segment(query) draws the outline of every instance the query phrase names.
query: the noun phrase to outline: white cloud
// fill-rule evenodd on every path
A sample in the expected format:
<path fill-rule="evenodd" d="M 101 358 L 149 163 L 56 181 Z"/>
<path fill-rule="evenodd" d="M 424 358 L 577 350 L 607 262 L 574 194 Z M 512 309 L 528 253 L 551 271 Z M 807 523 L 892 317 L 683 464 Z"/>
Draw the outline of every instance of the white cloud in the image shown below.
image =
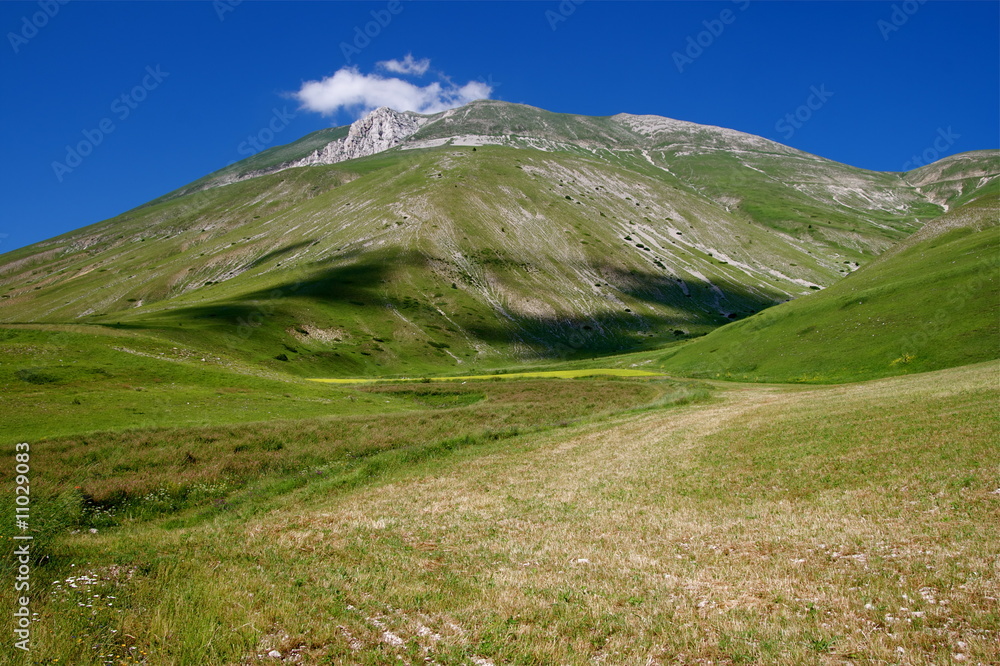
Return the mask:
<path fill-rule="evenodd" d="M 426 59 L 415 60 L 411 52 L 401 60 L 394 59 L 385 61 L 381 61 L 377 63 L 377 67 L 398 74 L 413 74 L 417 76 L 423 76 L 427 71 L 430 65 L 430 59 Z"/>
<path fill-rule="evenodd" d="M 304 109 L 326 115 L 330 115 L 340 110 L 350 110 L 360 115 L 380 106 L 386 106 L 398 111 L 414 111 L 420 113 L 435 113 L 460 106 L 478 99 L 489 99 L 493 87 L 484 82 L 472 81 L 459 87 L 447 80 L 444 84 L 435 82 L 425 86 L 418 86 L 398 78 L 386 78 L 376 74 L 363 74 L 354 66 L 342 68 L 330 76 L 318 81 L 306 81 L 293 95 L 301 104 Z"/>

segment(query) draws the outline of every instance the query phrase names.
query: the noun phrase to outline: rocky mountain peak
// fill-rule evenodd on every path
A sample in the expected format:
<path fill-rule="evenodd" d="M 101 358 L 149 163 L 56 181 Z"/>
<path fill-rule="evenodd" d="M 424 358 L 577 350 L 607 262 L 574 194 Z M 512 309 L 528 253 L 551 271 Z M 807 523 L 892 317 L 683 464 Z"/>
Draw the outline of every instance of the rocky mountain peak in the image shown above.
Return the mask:
<path fill-rule="evenodd" d="M 351 124 L 347 137 L 332 142 L 303 159 L 283 166 L 283 168 L 324 164 L 330 164 L 382 152 L 399 144 L 416 131 L 426 120 L 422 117 L 401 112 L 382 106 Z"/>
<path fill-rule="evenodd" d="M 364 117 L 356 121 L 351 125 L 348 135 L 345 139 L 345 148 L 348 152 L 359 153 L 353 156 L 368 155 L 385 150 L 399 144 L 407 137 L 416 131 L 421 125 L 415 117 L 405 113 L 398 112 L 388 107 L 379 107 Z"/>

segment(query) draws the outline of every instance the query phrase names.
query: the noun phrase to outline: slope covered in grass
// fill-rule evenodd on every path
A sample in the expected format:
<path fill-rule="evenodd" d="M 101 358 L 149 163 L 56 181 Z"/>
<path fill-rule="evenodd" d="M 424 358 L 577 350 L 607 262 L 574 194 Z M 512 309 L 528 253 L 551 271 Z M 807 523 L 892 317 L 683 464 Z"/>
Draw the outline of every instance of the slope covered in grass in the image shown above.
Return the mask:
<path fill-rule="evenodd" d="M 266 149 L 247 158 L 226 166 L 153 201 L 148 205 L 162 202 L 206 189 L 234 182 L 256 173 L 262 173 L 285 163 L 299 159 L 335 140 L 346 137 L 350 126 L 340 126 L 315 131 L 291 143 Z"/>
<path fill-rule="evenodd" d="M 781 305 L 666 352 L 650 366 L 685 375 L 760 381 L 840 382 L 946 368 L 1000 357 L 1000 209 L 995 192 L 981 196 L 927 226 L 911 239 L 882 258 L 822 292 Z"/>
<path fill-rule="evenodd" d="M 123 215 L 0 256 L 0 322 L 98 325 L 148 334 L 163 341 L 303 378 L 475 373 L 516 364 L 553 362 L 661 348 L 835 283 L 904 240 L 946 210 L 995 185 L 1000 165 L 996 151 L 978 151 L 906 174 L 864 171 L 744 133 L 652 116 L 585 117 L 490 100 L 422 118 L 421 129 L 401 144 L 366 158 L 273 171 L 349 131 L 333 127 L 251 157 Z"/>
<path fill-rule="evenodd" d="M 904 209 L 891 214 L 892 225 L 870 223 L 866 213 L 849 212 L 858 231 L 850 241 L 802 228 L 779 229 L 730 212 L 645 161 L 613 164 L 593 156 L 483 145 L 479 150 L 444 148 L 387 153 L 331 166 L 297 168 L 156 203 L 103 223 L 5 255 L 0 266 L 0 320 L 98 323 L 148 331 L 171 341 L 242 354 L 245 360 L 305 376 L 351 376 L 475 369 L 508 363 L 647 348 L 706 331 L 834 281 L 918 226 Z M 792 208 L 798 203 L 778 200 L 774 206 Z"/>

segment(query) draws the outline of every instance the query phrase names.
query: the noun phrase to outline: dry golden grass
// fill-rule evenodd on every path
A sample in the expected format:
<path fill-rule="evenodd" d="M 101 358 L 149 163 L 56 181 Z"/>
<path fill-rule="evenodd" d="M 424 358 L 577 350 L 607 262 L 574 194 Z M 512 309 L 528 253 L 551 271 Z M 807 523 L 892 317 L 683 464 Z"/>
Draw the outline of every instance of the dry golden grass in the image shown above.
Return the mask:
<path fill-rule="evenodd" d="M 307 571 L 318 560 L 342 567 L 340 576 L 319 577 L 359 609 L 352 621 L 342 619 L 358 650 L 342 652 L 346 663 L 370 651 L 418 656 L 421 645 L 448 664 L 448 653 L 478 656 L 500 663 L 900 663 L 993 662 L 997 657 L 997 551 L 996 364 L 902 380 L 811 390 L 741 387 L 724 392 L 721 402 L 630 418 L 568 436 L 552 435 L 530 449 L 474 458 L 436 473 L 365 491 L 320 510 L 278 512 L 250 528 L 251 542 L 293 555 L 308 547 Z M 426 641 L 421 626 L 441 635 L 440 641 Z M 389 626 L 400 641 L 384 635 L 379 624 Z"/>

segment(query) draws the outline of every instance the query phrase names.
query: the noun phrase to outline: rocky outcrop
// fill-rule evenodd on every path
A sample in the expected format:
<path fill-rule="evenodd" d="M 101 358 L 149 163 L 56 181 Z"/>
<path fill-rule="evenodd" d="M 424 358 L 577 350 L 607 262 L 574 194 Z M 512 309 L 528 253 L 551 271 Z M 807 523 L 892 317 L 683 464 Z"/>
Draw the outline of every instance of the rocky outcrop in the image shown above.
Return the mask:
<path fill-rule="evenodd" d="M 366 116 L 354 122 L 345 138 L 336 140 L 317 150 L 305 158 L 283 165 L 282 168 L 328 164 L 332 164 L 350 159 L 367 156 L 384 151 L 399 144 L 417 130 L 427 119 L 420 116 L 395 111 L 387 107 L 379 107 Z"/>
<path fill-rule="evenodd" d="M 401 143 L 423 125 L 427 123 L 431 118 L 405 112 L 399 112 L 387 107 L 379 107 L 364 117 L 351 124 L 347 137 L 333 141 L 303 158 L 263 169 L 250 171 L 240 174 L 233 174 L 221 177 L 200 189 L 226 185 L 279 172 L 290 168 L 332 164 L 355 158 L 368 156 L 392 148 Z"/>

